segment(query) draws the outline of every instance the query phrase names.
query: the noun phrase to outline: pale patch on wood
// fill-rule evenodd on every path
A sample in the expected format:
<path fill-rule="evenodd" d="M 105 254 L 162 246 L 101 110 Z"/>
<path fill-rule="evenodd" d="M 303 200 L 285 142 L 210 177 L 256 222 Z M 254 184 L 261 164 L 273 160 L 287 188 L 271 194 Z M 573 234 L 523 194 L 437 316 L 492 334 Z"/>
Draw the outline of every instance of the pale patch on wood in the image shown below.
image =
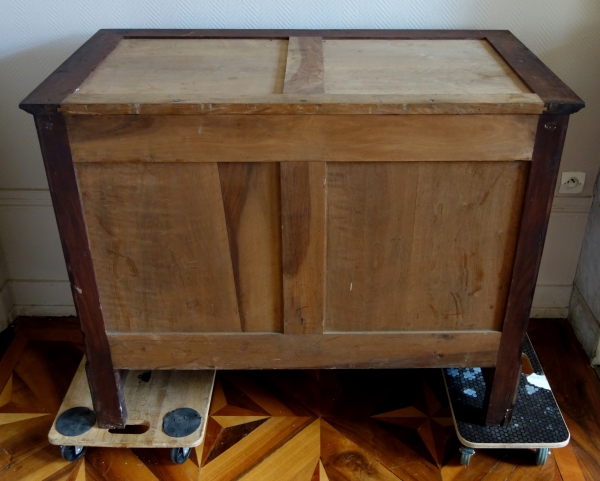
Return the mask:
<path fill-rule="evenodd" d="M 287 46 L 287 40 L 272 39 L 124 39 L 117 46 L 70 97 L 75 98 L 89 94 L 136 96 L 140 94 L 165 94 L 171 102 L 176 101 L 183 95 L 213 94 L 260 95 L 281 93 L 284 81 Z"/>
<path fill-rule="evenodd" d="M 529 93 L 529 90 L 486 40 L 372 40 L 368 39 L 352 40 L 328 40 L 323 41 L 326 93 L 352 94 L 467 94 L 471 95 Z"/>

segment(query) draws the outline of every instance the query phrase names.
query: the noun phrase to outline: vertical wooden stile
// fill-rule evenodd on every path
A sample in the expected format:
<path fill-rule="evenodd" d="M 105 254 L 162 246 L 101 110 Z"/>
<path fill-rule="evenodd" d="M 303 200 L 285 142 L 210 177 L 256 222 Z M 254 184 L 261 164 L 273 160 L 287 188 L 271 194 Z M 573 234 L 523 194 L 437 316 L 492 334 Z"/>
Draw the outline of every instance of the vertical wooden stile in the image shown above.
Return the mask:
<path fill-rule="evenodd" d="M 525 198 L 510 288 L 508 298 L 496 368 L 490 374 L 491 385 L 488 392 L 489 401 L 486 417 L 486 425 L 499 425 L 510 421 L 520 377 L 522 348 L 525 337 L 547 229 L 557 177 L 569 119 L 568 115 L 541 115 L 539 120 L 533 156 Z"/>
<path fill-rule="evenodd" d="M 284 333 L 289 334 L 311 334 L 323 332 L 324 313 L 325 259 L 325 196 L 326 162 L 282 162 L 280 168 L 281 190 L 282 245 L 283 292 L 284 306 Z M 290 37 L 289 41 L 284 88 L 283 93 L 310 94 L 324 93 L 324 78 L 322 41 L 321 37 Z"/>
<path fill-rule="evenodd" d="M 92 260 L 74 167 L 72 160 L 67 130 L 64 118 L 61 114 L 35 116 L 35 121 L 57 222 L 61 235 L 61 240 L 74 300 L 81 325 L 88 362 L 86 368 L 94 405 L 98 418 L 98 426 L 102 428 L 123 428 L 127 421 L 127 412 L 122 387 L 121 372 L 113 369 L 112 359 Z"/>

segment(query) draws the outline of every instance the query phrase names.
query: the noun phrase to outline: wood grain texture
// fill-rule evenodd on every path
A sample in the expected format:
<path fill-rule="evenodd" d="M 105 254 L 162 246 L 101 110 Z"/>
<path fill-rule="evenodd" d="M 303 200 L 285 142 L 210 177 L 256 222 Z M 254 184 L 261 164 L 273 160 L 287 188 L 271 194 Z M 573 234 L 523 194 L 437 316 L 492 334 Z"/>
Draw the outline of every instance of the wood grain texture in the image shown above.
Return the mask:
<path fill-rule="evenodd" d="M 282 332 L 282 284 L 281 261 L 281 231 L 279 181 L 279 165 L 275 163 L 219 163 L 219 174 L 238 304 L 239 315 L 242 331 L 255 332 Z"/>
<path fill-rule="evenodd" d="M 122 35 L 114 31 L 106 30 L 99 30 L 52 73 L 21 102 L 19 108 L 35 115 L 43 115 L 55 113 L 63 100 L 76 89 L 95 68 L 112 52 L 122 39 Z"/>
<path fill-rule="evenodd" d="M 480 329 L 501 330 L 513 261 L 529 163 L 454 162 L 450 163 L 329 163 L 327 179 L 328 198 L 326 319 L 325 328 L 332 331 L 460 330 Z"/>
<path fill-rule="evenodd" d="M 546 107 L 546 114 L 572 114 L 582 109 L 585 105 L 584 101 L 578 96 L 532 52 L 509 31 L 493 31 L 486 34 L 487 39 L 493 47 L 497 51 L 529 88 L 538 94 L 544 102 Z"/>
<path fill-rule="evenodd" d="M 325 269 L 325 235 L 326 163 L 290 162 L 281 164 L 282 267 L 283 277 L 284 328 L 285 334 L 323 333 Z"/>
<path fill-rule="evenodd" d="M 486 423 L 492 425 L 502 424 L 506 420 L 510 420 L 518 379 L 520 374 L 522 347 L 526 333 L 534 291 L 539 269 L 547 227 L 569 119 L 568 115 L 543 115 L 539 119 L 533 157 L 527 185 L 514 261 L 514 265 L 502 330 L 502 336 L 497 367 L 493 373 Z"/>
<path fill-rule="evenodd" d="M 137 115 L 115 116 L 91 116 L 69 115 L 67 119 L 74 162 L 225 162 L 314 161 L 341 162 L 366 161 L 481 161 L 531 160 L 537 116 L 527 115 L 463 115 L 381 116 L 344 115 L 340 116 L 271 116 L 224 115 L 220 116 L 141 116 Z"/>
<path fill-rule="evenodd" d="M 269 334 L 255 333 L 231 334 L 206 333 L 156 334 L 109 332 L 109 339 L 115 366 L 122 369 L 259 369 L 377 368 L 495 366 L 500 333 L 494 331 L 446 332 L 333 333 L 319 334 Z"/>
<path fill-rule="evenodd" d="M 227 481 L 257 474 L 280 481 L 332 481 L 341 470 L 352 481 L 372 480 L 378 472 L 391 472 L 398 480 L 493 481 L 517 480 L 530 481 L 597 480 L 600 452 L 597 441 L 600 384 L 566 321 L 531 320 L 529 333 L 572 433 L 572 444 L 564 450 L 552 449 L 545 467 L 533 466 L 533 453 L 527 450 L 478 450 L 467 469 L 459 464 L 457 440 L 452 425 L 440 430 L 451 419 L 439 370 L 415 370 L 239 371 L 217 372 L 214 401 L 206 421 L 213 431 L 182 466 L 170 464 L 167 449 L 88 448 L 84 460 L 73 463 L 62 462 L 58 448 L 48 444 L 48 433 L 55 414 L 42 416 L 0 426 L 0 465 L 3 480 L 39 479 L 69 481 L 159 480 L 179 481 L 197 481 L 200 469 L 212 474 L 236 465 Z M 62 400 L 81 359 L 81 351 L 77 343 L 57 341 L 61 335 L 60 318 L 51 322 L 45 341 L 32 343 L 17 360 L 18 371 L 32 373 L 25 382 L 12 370 L 13 385 L 10 402 L 1 408 L 3 414 L 16 413 L 19 407 L 38 414 L 50 410 L 45 401 L 58 395 Z M 265 411 L 257 422 L 243 413 L 252 405 Z M 268 421 L 272 422 L 270 429 L 252 435 Z M 249 450 L 237 445 L 252 436 Z M 314 460 L 315 451 L 321 459 L 313 464 L 312 478 L 308 467 Z M 296 424 L 300 430 L 289 429 Z"/>
<path fill-rule="evenodd" d="M 186 94 L 219 94 L 254 95 L 277 94 L 282 92 L 285 73 L 286 56 L 288 45 L 286 40 L 252 39 L 166 39 L 162 40 L 124 39 L 117 46 L 70 97 L 75 99 L 80 95 L 92 94 L 113 95 L 126 95 L 133 99 L 137 94 L 152 93 L 161 93 L 169 96 L 171 102 Z"/>
<path fill-rule="evenodd" d="M 289 37 L 284 89 L 283 87 L 283 93 L 310 94 L 320 94 L 324 93 L 324 73 L 323 50 L 322 39 L 319 37 Z"/>
<path fill-rule="evenodd" d="M 544 98 L 550 113 L 573 113 L 585 106 L 583 101 L 559 79 L 532 53 L 508 31 L 464 30 L 293 30 L 190 30 L 114 29 L 98 31 L 87 44 L 74 54 L 50 76 L 27 98 L 21 104 L 21 108 L 32 113 L 42 113 L 48 111 L 55 111 L 62 100 L 77 87 L 123 38 L 189 38 L 193 39 L 210 38 L 256 38 L 260 39 L 317 36 L 330 39 L 402 39 L 413 40 L 434 39 L 438 40 L 459 39 L 488 40 L 511 67 L 534 91 L 538 91 Z"/>
<path fill-rule="evenodd" d="M 77 174 L 105 319 L 111 330 L 159 332 L 180 331 L 205 331 L 228 332 L 241 330 L 218 168 L 216 163 L 176 164 L 86 164 L 78 167 Z"/>
<path fill-rule="evenodd" d="M 124 392 L 129 410 L 128 425 L 144 425 L 148 427 L 147 431 L 141 434 L 112 433 L 108 430 L 95 427 L 77 437 L 61 435 L 56 429 L 56 420 L 65 411 L 74 407 L 86 407 L 92 410 L 92 402 L 86 378 L 84 358 L 57 413 L 56 418 L 48 437 L 51 443 L 57 445 L 71 445 L 121 447 L 196 447 L 203 441 L 206 425 L 206 421 L 194 432 L 187 436 L 176 438 L 168 436 L 162 429 L 162 421 L 166 414 L 176 409 L 183 407 L 194 409 L 206 420 L 208 413 L 215 376 L 215 371 L 162 371 L 152 372 L 147 382 L 137 378 L 143 371 L 130 371 L 124 386 Z"/>
<path fill-rule="evenodd" d="M 273 417 L 243 438 L 231 448 L 203 467 L 200 473 L 200 481 L 225 481 L 237 479 L 249 472 L 249 479 L 257 479 L 252 476 L 253 467 L 283 445 L 289 438 L 297 433 L 311 421 L 310 417 L 305 418 L 297 417 Z"/>
<path fill-rule="evenodd" d="M 323 40 L 323 52 L 325 72 L 325 92 L 333 94 L 466 94 L 473 95 L 530 93 L 528 88 L 485 40 Z"/>
<path fill-rule="evenodd" d="M 150 94 L 137 94 L 133 104 L 131 98 L 124 95 L 115 95 L 111 97 L 111 103 L 101 103 L 107 100 L 102 94 L 88 94 L 66 99 L 60 107 L 60 112 L 87 115 L 105 115 L 109 114 L 130 115 L 168 115 L 172 114 L 203 115 L 394 115 L 448 114 L 453 115 L 476 114 L 510 114 L 535 115 L 543 113 L 545 109 L 543 101 L 534 93 L 470 94 L 406 94 L 402 95 L 346 94 L 285 94 L 247 97 L 216 95 L 180 95 L 177 103 L 164 95 Z"/>
<path fill-rule="evenodd" d="M 127 412 L 121 387 L 120 373 L 113 370 L 111 355 L 106 336 L 105 321 L 100 302 L 94 267 L 92 259 L 74 166 L 72 160 L 66 124 L 63 115 L 57 114 L 49 116 L 36 116 L 35 121 L 63 250 L 75 305 L 80 319 L 88 362 L 88 371 L 90 375 L 90 386 L 94 399 L 94 409 L 99 413 L 98 422 L 101 427 L 121 427 L 126 424 Z"/>

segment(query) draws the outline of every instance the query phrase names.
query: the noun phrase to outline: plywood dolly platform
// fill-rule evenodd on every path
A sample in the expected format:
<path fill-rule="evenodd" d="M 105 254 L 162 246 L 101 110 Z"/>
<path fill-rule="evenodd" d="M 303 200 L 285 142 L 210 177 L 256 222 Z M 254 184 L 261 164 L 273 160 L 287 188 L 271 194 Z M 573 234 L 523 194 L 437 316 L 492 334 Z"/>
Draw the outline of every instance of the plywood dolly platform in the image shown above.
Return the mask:
<path fill-rule="evenodd" d="M 545 464 L 550 448 L 559 448 L 568 445 L 570 434 L 539 362 L 528 337 L 526 337 L 523 350 L 523 368 L 511 420 L 503 426 L 487 426 L 481 422 L 486 391 L 486 383 L 481 368 L 444 369 L 444 378 L 450 402 L 457 435 L 461 444 L 461 464 L 468 465 L 476 449 L 496 448 L 505 449 L 535 449 L 535 461 L 537 465 Z"/>
<path fill-rule="evenodd" d="M 67 461 L 73 461 L 82 457 L 87 447 L 118 447 L 169 448 L 171 462 L 180 464 L 186 461 L 194 447 L 200 445 L 204 438 L 209 407 L 212 396 L 215 374 L 215 370 L 189 371 L 130 371 L 124 383 L 124 394 L 129 410 L 129 419 L 125 429 L 100 429 L 97 424 L 86 374 L 84 357 L 66 395 L 49 434 L 50 443 L 61 446 L 61 454 Z"/>

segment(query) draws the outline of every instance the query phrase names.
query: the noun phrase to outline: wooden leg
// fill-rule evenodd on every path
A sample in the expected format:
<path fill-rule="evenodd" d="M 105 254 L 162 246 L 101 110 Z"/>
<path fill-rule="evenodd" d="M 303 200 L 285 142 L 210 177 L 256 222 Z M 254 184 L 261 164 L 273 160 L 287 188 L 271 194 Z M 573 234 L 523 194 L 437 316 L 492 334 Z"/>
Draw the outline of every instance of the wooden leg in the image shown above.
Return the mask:
<path fill-rule="evenodd" d="M 486 425 L 501 425 L 509 420 L 512 412 L 522 365 L 522 347 L 524 341 L 548 223 L 568 122 L 568 115 L 541 115 L 539 119 L 524 205 L 507 305 L 497 361 L 489 389 L 489 397 L 485 421 Z"/>
<path fill-rule="evenodd" d="M 35 116 L 35 120 L 62 245 L 74 299 L 82 330 L 86 354 L 89 364 L 88 377 L 99 426 L 103 428 L 122 428 L 126 425 L 127 413 L 122 392 L 120 371 L 114 371 L 96 281 L 74 167 L 72 161 L 66 125 L 62 114 L 56 114 Z"/>

